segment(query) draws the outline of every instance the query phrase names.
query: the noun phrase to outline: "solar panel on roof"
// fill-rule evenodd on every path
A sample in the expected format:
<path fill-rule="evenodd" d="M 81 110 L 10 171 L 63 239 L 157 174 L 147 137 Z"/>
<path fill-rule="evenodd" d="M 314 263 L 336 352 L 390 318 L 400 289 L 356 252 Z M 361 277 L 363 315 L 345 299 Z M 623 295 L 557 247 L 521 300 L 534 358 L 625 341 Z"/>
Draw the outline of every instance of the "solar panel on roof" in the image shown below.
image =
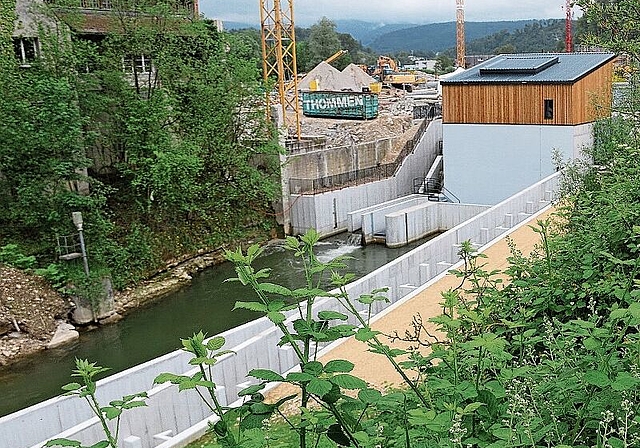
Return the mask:
<path fill-rule="evenodd" d="M 535 57 L 505 57 L 500 59 L 493 63 L 479 69 L 480 75 L 491 74 L 536 74 L 559 62 L 558 56 L 537 56 Z"/>

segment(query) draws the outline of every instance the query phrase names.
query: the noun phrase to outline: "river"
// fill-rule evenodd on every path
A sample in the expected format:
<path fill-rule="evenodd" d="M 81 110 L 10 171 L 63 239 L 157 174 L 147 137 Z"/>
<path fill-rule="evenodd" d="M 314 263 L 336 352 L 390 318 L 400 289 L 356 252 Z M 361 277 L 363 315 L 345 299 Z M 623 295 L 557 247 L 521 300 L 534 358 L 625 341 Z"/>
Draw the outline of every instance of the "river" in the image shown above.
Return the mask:
<path fill-rule="evenodd" d="M 157 301 L 132 312 L 119 322 L 81 333 L 80 338 L 72 344 L 56 349 L 43 351 L 0 369 L 0 417 L 60 394 L 61 386 L 71 381 L 70 376 L 76 358 L 85 358 L 112 369 L 108 373 L 115 373 L 180 348 L 180 338 L 188 337 L 201 329 L 212 336 L 260 316 L 245 310 L 231 311 L 236 300 L 251 300 L 251 292 L 236 282 L 224 282 L 235 274 L 231 263 L 224 263 L 196 274 L 189 285 Z M 353 257 L 348 263 L 348 271 L 360 277 L 391 261 L 426 241 L 422 240 L 401 248 L 390 249 L 380 245 L 371 245 L 364 247 L 349 244 L 347 233 L 320 241 L 316 253 L 322 262 L 342 254 Z M 290 251 L 285 251 L 281 245 L 271 243 L 263 255 L 256 261 L 256 268 L 268 267 L 272 269 L 272 275 L 269 281 L 291 287 L 301 287 L 301 264 Z"/>

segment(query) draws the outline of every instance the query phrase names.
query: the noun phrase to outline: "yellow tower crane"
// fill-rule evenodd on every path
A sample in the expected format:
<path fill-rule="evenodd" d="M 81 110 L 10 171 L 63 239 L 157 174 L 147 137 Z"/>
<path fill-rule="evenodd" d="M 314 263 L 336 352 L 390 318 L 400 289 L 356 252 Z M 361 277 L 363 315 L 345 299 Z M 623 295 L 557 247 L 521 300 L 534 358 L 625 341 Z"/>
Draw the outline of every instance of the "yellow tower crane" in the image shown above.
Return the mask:
<path fill-rule="evenodd" d="M 464 6 L 464 0 L 456 0 L 456 50 L 457 55 L 456 60 L 456 65 L 459 67 L 465 68 L 465 54 L 466 50 L 465 45 L 465 29 Z"/>
<path fill-rule="evenodd" d="M 277 93 L 283 116 L 286 124 L 295 128 L 296 135 L 299 140 L 301 134 L 300 123 L 300 109 L 298 97 L 298 86 L 296 60 L 296 48 L 293 7 L 293 0 L 260 0 L 261 30 L 261 37 L 263 64 L 263 75 L 266 86 L 273 80 L 276 82 Z M 266 100 L 268 114 L 272 102 L 271 93 L 267 91 Z"/>

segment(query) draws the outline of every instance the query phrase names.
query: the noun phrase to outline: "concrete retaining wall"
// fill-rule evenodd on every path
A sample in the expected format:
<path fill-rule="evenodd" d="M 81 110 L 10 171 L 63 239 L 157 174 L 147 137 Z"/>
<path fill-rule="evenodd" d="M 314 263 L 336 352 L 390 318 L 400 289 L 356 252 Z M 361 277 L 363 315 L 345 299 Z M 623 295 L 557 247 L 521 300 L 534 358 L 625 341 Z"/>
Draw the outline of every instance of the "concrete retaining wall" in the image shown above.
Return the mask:
<path fill-rule="evenodd" d="M 377 288 L 389 287 L 388 297 L 391 303 L 396 302 L 457 262 L 458 244 L 468 239 L 480 247 L 548 205 L 559 182 L 559 172 L 494 207 L 459 225 L 348 286 L 348 290 L 353 298 Z M 152 388 L 152 380 L 161 372 L 189 372 L 188 354 L 176 351 L 100 381 L 98 388 L 99 399 L 104 403 L 141 390 L 149 390 L 148 408 L 135 409 L 125 413 L 122 422 L 119 447 L 123 448 L 184 447 L 184 441 L 202 434 L 207 426 L 202 421 L 209 413 L 193 390 L 179 393 L 175 386 L 163 385 Z M 58 437 L 77 439 L 89 444 L 100 440 L 97 419 L 91 417 L 85 402 L 73 397 L 59 397 L 44 402 L 0 419 L 0 448 L 40 448 L 47 440 Z M 233 350 L 237 354 L 224 357 L 214 368 L 214 381 L 223 387 L 220 393 L 222 403 L 232 403 L 236 398 L 236 392 L 247 385 L 246 373 L 252 368 L 262 367 L 284 372 L 297 365 L 292 350 L 276 347 L 280 335 L 264 317 L 223 333 L 227 340 L 225 348 Z M 320 298 L 316 304 L 316 310 L 340 308 L 334 298 Z M 374 313 L 381 311 L 386 305 L 377 301 Z M 292 311 L 287 320 L 289 326 L 296 316 Z M 197 430 L 189 429 L 197 423 Z"/>
<path fill-rule="evenodd" d="M 376 141 L 335 148 L 324 149 L 306 153 L 287 155 L 287 174 L 292 178 L 315 179 L 365 168 L 373 167 L 383 162 L 387 154 L 392 150 L 395 143 L 400 138 L 394 137 Z"/>
<path fill-rule="evenodd" d="M 439 142 L 442 138 L 442 120 L 435 120 L 430 123 L 413 153 L 407 156 L 394 176 L 383 180 L 315 195 L 290 195 L 291 207 L 290 212 L 293 234 L 302 234 L 313 227 L 322 235 L 326 236 L 346 230 L 349 224 L 348 214 L 353 211 L 358 210 L 413 193 L 413 179 L 424 177 L 427 170 L 437 153 Z"/>
<path fill-rule="evenodd" d="M 489 206 L 436 202 L 428 202 L 415 205 L 405 209 L 384 215 L 386 237 L 385 242 L 388 247 L 399 247 L 420 239 L 432 233 L 446 231 L 490 208 Z"/>

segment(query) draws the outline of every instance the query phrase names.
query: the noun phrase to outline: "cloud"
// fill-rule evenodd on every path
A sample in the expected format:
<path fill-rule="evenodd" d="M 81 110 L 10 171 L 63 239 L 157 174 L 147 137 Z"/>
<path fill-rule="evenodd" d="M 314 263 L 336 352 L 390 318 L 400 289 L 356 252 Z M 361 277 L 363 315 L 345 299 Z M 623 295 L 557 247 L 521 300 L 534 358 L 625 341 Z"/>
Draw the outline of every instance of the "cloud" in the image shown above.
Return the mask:
<path fill-rule="evenodd" d="M 389 23 L 429 23 L 455 21 L 456 5 L 455 0 L 316 0 L 294 0 L 294 13 L 296 23 L 302 26 L 309 26 L 325 16 L 332 20 L 347 19 Z M 555 18 L 564 17 L 563 0 L 523 0 L 516 2 L 512 0 L 466 0 L 465 17 L 467 21 L 486 21 Z M 259 0 L 200 0 L 200 11 L 210 18 L 219 18 L 223 20 L 259 24 Z M 282 0 L 283 7 L 288 7 L 288 1 Z"/>

